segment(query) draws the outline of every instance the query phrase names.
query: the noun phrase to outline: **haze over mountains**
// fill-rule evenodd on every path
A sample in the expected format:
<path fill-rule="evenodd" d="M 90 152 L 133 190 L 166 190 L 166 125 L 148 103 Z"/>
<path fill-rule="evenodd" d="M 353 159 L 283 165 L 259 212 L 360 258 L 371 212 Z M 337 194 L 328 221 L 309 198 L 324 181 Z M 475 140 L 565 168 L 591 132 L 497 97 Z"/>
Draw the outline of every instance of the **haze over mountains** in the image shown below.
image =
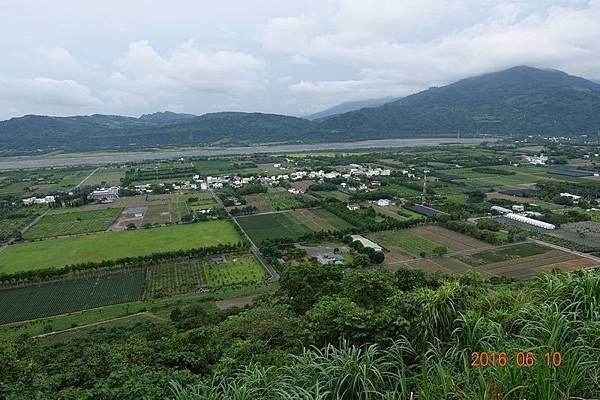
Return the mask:
<path fill-rule="evenodd" d="M 465 79 L 443 87 L 433 88 L 390 102 L 380 99 L 385 104 L 373 107 L 371 103 L 342 105 L 310 117 L 317 120 L 274 114 L 229 112 L 212 113 L 199 116 L 167 112 L 144 115 L 140 118 L 102 115 L 66 117 L 54 117 L 30 115 L 0 122 L 1 155 L 11 155 L 53 151 L 81 151 L 119 149 L 135 150 L 162 147 L 272 143 L 308 143 L 410 137 L 455 136 L 459 131 L 463 136 L 480 134 L 501 135 L 545 134 L 550 135 L 577 135 L 595 133 L 600 129 L 600 84 L 555 70 L 544 70 L 522 66 L 506 70 Z M 366 108 L 344 112 L 357 106 Z"/>

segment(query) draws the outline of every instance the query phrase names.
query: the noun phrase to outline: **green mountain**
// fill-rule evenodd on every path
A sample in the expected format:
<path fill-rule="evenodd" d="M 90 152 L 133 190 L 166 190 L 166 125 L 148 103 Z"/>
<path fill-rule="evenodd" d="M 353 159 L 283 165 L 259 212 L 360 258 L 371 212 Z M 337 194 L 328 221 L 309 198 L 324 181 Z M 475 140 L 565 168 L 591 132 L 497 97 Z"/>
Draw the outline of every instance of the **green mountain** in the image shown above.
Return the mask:
<path fill-rule="evenodd" d="M 372 99 L 357 101 L 350 101 L 339 104 L 326 109 L 319 112 L 304 116 L 305 119 L 313 120 L 322 120 L 330 117 L 336 115 L 366 108 L 371 108 L 378 107 L 387 103 L 389 103 L 397 99 L 393 97 L 386 97 L 382 98 Z"/>
<path fill-rule="evenodd" d="M 555 70 L 543 70 L 522 66 L 466 79 L 443 87 L 435 87 L 379 107 L 355 111 L 328 118 L 319 125 L 322 129 L 358 137 L 392 137 L 432 135 L 478 134 L 521 135 L 526 134 L 573 135 L 596 132 L 600 127 L 600 85 L 590 81 Z"/>
<path fill-rule="evenodd" d="M 312 121 L 291 116 L 258 113 L 223 112 L 197 116 L 167 112 L 145 115 L 139 118 L 103 115 L 56 117 L 30 115 L 0 122 L 0 155 L 15 155 L 35 152 L 145 149 L 159 147 L 214 145 L 239 145 L 276 142 L 295 143 L 345 141 L 406 137 L 471 135 L 485 134 L 502 135 L 525 135 L 529 134 L 568 135 L 595 134 L 600 128 L 600 85 L 590 81 L 555 70 L 544 70 L 521 66 L 498 72 L 465 79 L 443 87 L 435 87 L 377 107 L 365 108 Z"/>

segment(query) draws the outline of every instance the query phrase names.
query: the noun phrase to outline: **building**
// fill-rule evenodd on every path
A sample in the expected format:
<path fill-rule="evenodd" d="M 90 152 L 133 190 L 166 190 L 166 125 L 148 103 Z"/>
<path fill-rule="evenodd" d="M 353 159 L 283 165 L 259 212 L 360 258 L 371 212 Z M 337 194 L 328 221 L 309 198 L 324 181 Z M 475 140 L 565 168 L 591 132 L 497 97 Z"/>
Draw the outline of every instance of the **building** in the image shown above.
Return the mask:
<path fill-rule="evenodd" d="M 347 208 L 352 211 L 357 210 L 361 207 L 360 206 L 358 203 L 351 203 L 347 205 Z"/>
<path fill-rule="evenodd" d="M 491 210 L 501 214 L 507 214 L 512 213 L 512 210 L 510 209 L 499 206 L 493 206 L 492 205 Z"/>
<path fill-rule="evenodd" d="M 556 227 L 555 225 L 534 219 L 522 215 L 511 213 L 505 215 L 506 218 L 541 228 L 551 230 L 555 229 Z"/>
<path fill-rule="evenodd" d="M 383 251 L 382 247 L 377 244 L 374 242 L 360 235 L 351 235 L 352 240 L 354 241 L 358 241 L 365 247 L 374 249 L 376 251 Z"/>
<path fill-rule="evenodd" d="M 376 203 L 378 206 L 385 207 L 390 205 L 390 200 L 388 199 L 378 199 Z"/>
<path fill-rule="evenodd" d="M 567 192 L 562 192 L 564 193 L 560 193 L 561 198 L 562 197 L 566 197 L 570 198 L 575 201 L 581 199 L 581 196 L 571 194 Z"/>
<path fill-rule="evenodd" d="M 332 253 L 324 253 L 320 254 L 316 257 L 319 263 L 323 264 L 324 265 L 332 264 L 339 265 L 344 265 L 344 258 L 340 255 Z"/>
<path fill-rule="evenodd" d="M 525 207 L 522 205 L 512 205 L 512 210 L 517 212 L 521 212 L 525 211 Z"/>
<path fill-rule="evenodd" d="M 119 198 L 119 187 L 112 187 L 108 188 L 103 188 L 95 190 L 88 195 L 88 199 L 93 200 L 104 202 L 112 202 Z"/>

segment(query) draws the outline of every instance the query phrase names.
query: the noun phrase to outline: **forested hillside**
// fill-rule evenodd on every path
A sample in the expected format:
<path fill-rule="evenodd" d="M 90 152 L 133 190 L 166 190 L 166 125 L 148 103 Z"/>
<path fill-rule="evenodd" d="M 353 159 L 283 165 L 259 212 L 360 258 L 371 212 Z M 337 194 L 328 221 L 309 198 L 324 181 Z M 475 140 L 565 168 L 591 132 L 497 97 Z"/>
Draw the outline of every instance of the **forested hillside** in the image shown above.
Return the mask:
<path fill-rule="evenodd" d="M 352 111 L 315 121 L 283 115 L 256 113 L 224 112 L 195 116 L 187 114 L 157 113 L 138 118 L 100 115 L 68 117 L 27 116 L 0 122 L 1 155 L 17 155 L 35 152 L 109 150 L 136 150 L 160 147 L 223 145 L 247 145 L 261 143 L 309 143 L 408 137 L 472 135 L 488 134 L 504 136 L 513 135 L 551 135 L 574 136 L 597 133 L 600 128 L 600 85 L 556 70 L 543 70 L 527 67 L 516 67 L 507 70 L 466 79 L 443 87 L 434 88 L 379 106 Z"/>
<path fill-rule="evenodd" d="M 0 345 L 0 397 L 7 399 L 166 399 L 391 399 L 535 399 L 600 398 L 600 273 L 588 271 L 543 275 L 531 281 L 516 283 L 483 281 L 471 273 L 459 278 L 446 278 L 408 269 L 391 273 L 379 268 L 343 273 L 340 267 L 299 264 L 285 269 L 277 296 L 262 299 L 246 309 L 222 311 L 201 303 L 171 312 L 174 324 L 144 323 L 132 329 L 116 328 L 73 337 L 71 341 L 56 343 L 23 338 Z M 495 353 L 495 359 L 478 357 L 473 367 L 473 352 Z"/>

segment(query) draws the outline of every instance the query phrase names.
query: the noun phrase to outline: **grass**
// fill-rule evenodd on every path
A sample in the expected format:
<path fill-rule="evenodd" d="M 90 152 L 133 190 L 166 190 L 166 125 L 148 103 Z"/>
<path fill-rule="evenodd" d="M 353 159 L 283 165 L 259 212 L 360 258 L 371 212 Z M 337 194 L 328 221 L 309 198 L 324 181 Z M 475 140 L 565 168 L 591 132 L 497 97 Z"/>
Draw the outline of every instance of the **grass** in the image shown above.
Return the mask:
<path fill-rule="evenodd" d="M 238 256 L 232 255 L 226 257 L 226 261 L 222 263 L 213 263 L 209 262 L 205 264 L 204 268 L 207 285 L 212 288 L 216 287 L 229 286 L 241 284 L 256 283 L 264 282 L 267 276 L 267 274 L 263 267 L 253 255 L 248 255 Z"/>
<path fill-rule="evenodd" d="M 91 177 L 84 182 L 84 186 L 98 187 L 99 186 L 113 186 L 121 184 L 121 179 L 125 177 L 125 168 L 111 167 L 102 167 L 97 170 Z"/>
<path fill-rule="evenodd" d="M 40 318 L 118 303 L 122 303 L 141 299 L 144 283 L 144 273 L 140 270 L 69 280 L 55 282 L 39 285 L 0 290 L 0 324 L 11 322 Z"/>
<path fill-rule="evenodd" d="M 264 193 L 245 196 L 248 205 L 255 206 L 258 212 L 265 212 L 277 210 L 284 210 L 301 208 L 304 204 L 301 199 L 294 195 L 287 192 L 281 192 L 277 191 L 277 192 Z"/>
<path fill-rule="evenodd" d="M 296 239 L 312 231 L 289 213 L 280 213 L 257 215 L 237 218 L 239 223 L 255 244 L 260 244 L 264 239 L 285 238 L 289 238 Z"/>
<path fill-rule="evenodd" d="M 106 230 L 115 220 L 120 214 L 123 209 L 117 208 L 108 208 L 106 209 L 87 211 L 73 211 L 65 212 L 62 210 L 50 213 L 46 215 L 36 224 L 24 233 L 23 237 L 28 240 L 67 235 L 87 233 L 102 231 Z"/>
<path fill-rule="evenodd" d="M 0 253 L 0 274 L 4 273 L 8 274 L 18 272 L 54 267 L 59 267 L 69 264 L 88 262 L 96 262 L 105 260 L 139 256 L 155 253 L 238 242 L 241 238 L 231 222 L 223 220 L 146 229 L 118 232 L 102 233 L 78 237 L 72 237 L 53 239 L 35 242 L 15 244 L 10 246 Z"/>
<path fill-rule="evenodd" d="M 524 257 L 528 257 L 546 253 L 552 249 L 535 243 L 523 243 L 512 246 L 505 247 L 497 250 L 489 250 L 467 256 L 459 257 L 460 260 L 472 266 L 480 266 Z"/>
<path fill-rule="evenodd" d="M 423 251 L 427 256 L 434 255 L 434 249 L 441 246 L 440 244 L 412 233 L 406 230 L 400 230 L 402 231 L 389 232 L 375 235 L 372 239 L 377 242 L 379 242 L 385 246 L 396 246 L 413 255 L 420 255 Z"/>

